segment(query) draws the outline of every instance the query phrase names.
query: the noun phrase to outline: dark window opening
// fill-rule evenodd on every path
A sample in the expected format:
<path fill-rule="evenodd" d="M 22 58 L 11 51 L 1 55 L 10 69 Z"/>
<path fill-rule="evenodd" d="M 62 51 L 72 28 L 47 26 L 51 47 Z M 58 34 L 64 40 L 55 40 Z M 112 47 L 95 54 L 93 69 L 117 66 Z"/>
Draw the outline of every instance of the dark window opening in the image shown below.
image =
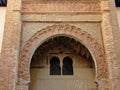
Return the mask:
<path fill-rule="evenodd" d="M 116 7 L 120 7 L 120 0 L 115 0 Z"/>
<path fill-rule="evenodd" d="M 0 0 L 0 6 L 4 7 L 7 6 L 7 0 Z"/>
<path fill-rule="evenodd" d="M 65 75 L 73 75 L 73 62 L 71 58 L 69 57 L 65 57 L 63 60 L 63 61 L 62 74 Z"/>
<path fill-rule="evenodd" d="M 50 61 L 50 75 L 61 75 L 61 74 L 60 61 L 58 57 L 52 57 Z"/>

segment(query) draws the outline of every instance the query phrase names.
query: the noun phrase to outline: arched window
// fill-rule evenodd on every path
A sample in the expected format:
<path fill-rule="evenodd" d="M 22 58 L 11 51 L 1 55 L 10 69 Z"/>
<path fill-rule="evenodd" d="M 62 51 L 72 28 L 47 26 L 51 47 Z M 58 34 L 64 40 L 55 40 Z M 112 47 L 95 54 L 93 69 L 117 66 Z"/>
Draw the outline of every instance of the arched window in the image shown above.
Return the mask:
<path fill-rule="evenodd" d="M 71 58 L 69 57 L 65 57 L 63 60 L 63 61 L 62 74 L 65 75 L 73 75 L 73 62 Z"/>
<path fill-rule="evenodd" d="M 61 74 L 60 61 L 58 57 L 52 57 L 50 60 L 50 75 L 61 75 Z"/>

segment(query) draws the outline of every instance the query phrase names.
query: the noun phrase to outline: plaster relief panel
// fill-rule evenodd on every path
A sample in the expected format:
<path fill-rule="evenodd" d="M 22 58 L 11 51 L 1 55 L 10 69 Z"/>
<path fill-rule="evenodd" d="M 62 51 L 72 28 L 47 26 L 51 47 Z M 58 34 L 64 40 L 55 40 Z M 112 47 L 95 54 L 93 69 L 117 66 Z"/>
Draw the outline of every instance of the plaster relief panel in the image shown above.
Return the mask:
<path fill-rule="evenodd" d="M 46 27 L 54 25 L 56 23 L 23 23 L 23 37 L 22 42 L 23 40 L 23 46 L 37 31 L 44 30 Z M 100 27 L 100 23 L 71 23 L 71 25 L 73 25 L 77 27 L 82 29 L 82 30 L 87 32 L 93 37 L 100 43 L 102 44 L 102 41 Z"/>
<path fill-rule="evenodd" d="M 37 1 L 39 0 L 34 1 L 32 0 L 28 2 L 29 1 L 25 0 L 24 2 L 23 0 L 23 4 L 22 11 L 25 12 L 30 12 L 35 13 L 35 12 L 39 13 L 52 12 L 100 12 L 101 10 L 100 6 L 100 2 L 97 0 L 88 1 L 82 0 L 48 0 L 50 1 L 45 0 L 41 0 Z M 29 8 L 30 7 L 32 8 Z"/>

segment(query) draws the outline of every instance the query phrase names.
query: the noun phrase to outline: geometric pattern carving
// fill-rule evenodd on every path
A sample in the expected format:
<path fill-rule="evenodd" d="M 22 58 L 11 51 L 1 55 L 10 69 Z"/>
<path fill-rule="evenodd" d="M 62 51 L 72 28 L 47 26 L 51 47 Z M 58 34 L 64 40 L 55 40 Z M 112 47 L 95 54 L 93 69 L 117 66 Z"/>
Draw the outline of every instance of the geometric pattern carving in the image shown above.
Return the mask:
<path fill-rule="evenodd" d="M 62 35 L 66 36 L 71 37 L 78 40 L 81 43 L 86 46 L 91 53 L 91 54 L 94 59 L 95 67 L 96 71 L 95 75 L 95 80 L 97 81 L 103 78 L 108 78 L 108 73 L 107 64 L 104 57 L 104 51 L 101 44 L 99 44 L 94 38 L 93 39 L 91 35 L 84 31 L 79 28 L 76 27 L 68 24 L 64 24 L 60 23 L 62 24 L 57 24 L 50 26 L 47 27 L 39 31 L 33 35 L 23 47 L 21 51 L 20 60 L 19 59 L 18 76 L 18 84 L 28 84 L 30 81 L 30 67 L 31 57 L 36 48 L 39 46 L 45 41 L 55 36 L 60 35 L 58 36 Z"/>

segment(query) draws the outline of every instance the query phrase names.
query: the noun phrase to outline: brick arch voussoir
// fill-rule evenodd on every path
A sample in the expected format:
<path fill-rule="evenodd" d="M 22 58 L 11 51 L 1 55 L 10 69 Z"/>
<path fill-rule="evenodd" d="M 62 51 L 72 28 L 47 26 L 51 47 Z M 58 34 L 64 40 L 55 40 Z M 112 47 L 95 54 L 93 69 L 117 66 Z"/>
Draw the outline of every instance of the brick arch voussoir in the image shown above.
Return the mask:
<path fill-rule="evenodd" d="M 95 39 L 91 37 L 91 35 L 84 31 L 79 28 L 76 27 L 68 24 L 56 24 L 52 26 L 48 26 L 48 27 L 41 30 L 34 34 L 23 47 L 22 51 L 21 52 L 21 56 L 19 64 L 18 75 L 19 81 L 18 79 L 19 84 L 21 82 L 27 83 L 30 82 L 30 57 L 32 53 L 33 53 L 35 48 L 38 48 L 35 46 L 37 46 L 44 41 L 49 38 L 56 35 L 66 35 L 74 37 L 80 41 L 82 41 L 82 42 L 85 46 L 89 48 L 90 51 L 94 57 L 95 58 L 94 61 L 96 64 L 96 80 L 98 80 L 102 78 L 107 78 L 108 76 L 107 71 L 108 73 L 106 63 L 104 57 L 104 51 L 102 47 L 103 46 L 99 44 Z"/>

